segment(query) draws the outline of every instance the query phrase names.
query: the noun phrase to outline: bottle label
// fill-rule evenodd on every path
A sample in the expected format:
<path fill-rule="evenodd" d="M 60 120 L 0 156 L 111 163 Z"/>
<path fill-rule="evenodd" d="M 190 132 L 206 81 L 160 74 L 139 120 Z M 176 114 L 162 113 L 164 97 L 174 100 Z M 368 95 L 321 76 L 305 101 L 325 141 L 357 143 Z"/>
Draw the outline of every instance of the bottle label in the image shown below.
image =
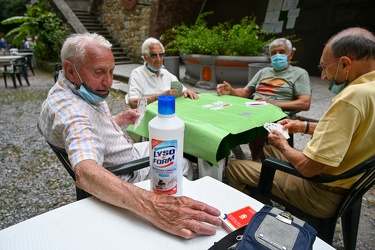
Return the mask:
<path fill-rule="evenodd" d="M 151 144 L 153 157 L 153 161 L 151 163 L 151 173 L 152 189 L 154 193 L 163 194 L 173 195 L 177 193 L 177 163 L 177 152 L 178 140 L 160 140 L 152 139 Z"/>

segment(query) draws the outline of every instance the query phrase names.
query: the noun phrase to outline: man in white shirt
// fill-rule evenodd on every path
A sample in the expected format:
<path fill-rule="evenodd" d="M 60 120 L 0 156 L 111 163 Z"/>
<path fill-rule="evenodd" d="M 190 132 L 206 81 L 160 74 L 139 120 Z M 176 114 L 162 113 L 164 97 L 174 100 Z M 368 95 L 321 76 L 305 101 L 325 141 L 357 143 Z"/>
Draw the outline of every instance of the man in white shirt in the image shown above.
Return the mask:
<path fill-rule="evenodd" d="M 188 97 L 192 99 L 198 99 L 199 97 L 194 91 L 188 89 L 172 74 L 163 66 L 163 61 L 165 54 L 164 47 L 160 41 L 152 37 L 145 40 L 142 46 L 142 56 L 145 61 L 143 65 L 133 70 L 129 79 L 129 92 L 126 98 L 129 100 L 129 104 L 131 108 L 136 108 L 139 98 L 146 97 L 148 104 L 157 101 L 158 96 L 163 95 L 169 95 L 177 97 L 181 96 Z"/>

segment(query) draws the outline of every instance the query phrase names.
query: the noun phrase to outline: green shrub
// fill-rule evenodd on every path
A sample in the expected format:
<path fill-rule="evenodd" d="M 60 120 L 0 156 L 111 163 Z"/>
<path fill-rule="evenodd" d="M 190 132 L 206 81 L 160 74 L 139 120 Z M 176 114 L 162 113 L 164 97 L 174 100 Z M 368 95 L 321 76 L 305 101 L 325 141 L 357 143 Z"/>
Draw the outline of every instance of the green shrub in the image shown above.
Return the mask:
<path fill-rule="evenodd" d="M 206 12 L 199 15 L 199 16 L 194 24 L 190 26 L 183 24 L 176 26 L 166 31 L 166 33 L 161 37 L 161 41 L 165 44 L 165 49 L 168 54 L 177 54 L 180 52 L 191 54 L 216 55 L 245 56 L 260 56 L 264 51 L 264 46 L 275 39 L 266 34 L 261 32 L 261 28 L 256 23 L 256 18 L 251 16 L 244 17 L 239 24 L 231 25 L 231 22 L 220 23 L 210 28 L 208 27 L 205 18 L 208 15 L 212 14 L 212 12 Z"/>

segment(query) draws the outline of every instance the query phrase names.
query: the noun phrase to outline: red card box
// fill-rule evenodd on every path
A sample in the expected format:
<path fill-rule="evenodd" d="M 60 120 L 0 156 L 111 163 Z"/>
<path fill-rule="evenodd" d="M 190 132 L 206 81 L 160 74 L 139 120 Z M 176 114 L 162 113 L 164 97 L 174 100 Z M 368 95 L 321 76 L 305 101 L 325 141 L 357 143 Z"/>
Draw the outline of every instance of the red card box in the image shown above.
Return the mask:
<path fill-rule="evenodd" d="M 240 209 L 230 213 L 226 214 L 224 214 L 224 218 L 221 218 L 223 222 L 223 226 L 229 233 L 235 230 L 247 225 L 252 217 L 256 212 L 254 209 L 249 206 L 247 206 Z"/>

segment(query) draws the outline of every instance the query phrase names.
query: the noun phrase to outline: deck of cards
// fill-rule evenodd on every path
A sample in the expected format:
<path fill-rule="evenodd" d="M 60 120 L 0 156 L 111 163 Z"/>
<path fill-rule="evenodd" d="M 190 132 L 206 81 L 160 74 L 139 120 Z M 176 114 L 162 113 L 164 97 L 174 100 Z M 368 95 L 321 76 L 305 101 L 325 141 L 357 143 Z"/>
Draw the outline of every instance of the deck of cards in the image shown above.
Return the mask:
<path fill-rule="evenodd" d="M 178 91 L 178 95 L 179 97 L 182 93 L 183 87 L 182 83 L 177 81 L 178 82 L 171 82 L 171 89 L 175 89 Z"/>
<path fill-rule="evenodd" d="M 271 133 L 272 130 L 276 130 L 282 133 L 285 138 L 288 139 L 289 139 L 289 135 L 288 130 L 283 130 L 282 128 L 283 126 L 277 123 L 265 123 L 263 126 L 267 131 Z"/>

